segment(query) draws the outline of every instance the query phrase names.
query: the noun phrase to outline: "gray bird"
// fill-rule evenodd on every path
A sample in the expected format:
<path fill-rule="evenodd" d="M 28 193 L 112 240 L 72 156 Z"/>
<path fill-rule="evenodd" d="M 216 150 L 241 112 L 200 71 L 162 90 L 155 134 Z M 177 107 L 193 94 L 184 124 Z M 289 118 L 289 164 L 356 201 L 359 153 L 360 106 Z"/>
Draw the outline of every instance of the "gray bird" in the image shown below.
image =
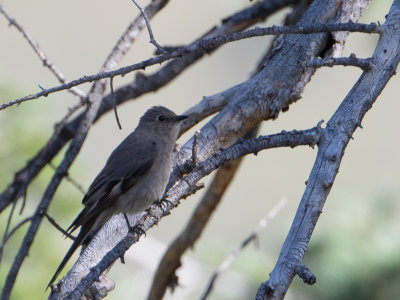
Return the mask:
<path fill-rule="evenodd" d="M 90 186 L 82 201 L 84 208 L 66 231 L 70 233 L 81 227 L 78 235 L 51 279 L 47 287 L 51 286 L 72 255 L 80 245 L 87 245 L 97 232 L 113 214 L 121 213 L 133 214 L 142 212 L 155 201 L 160 199 L 164 192 L 167 184 L 172 166 L 172 156 L 180 127 L 180 121 L 188 117 L 183 115 L 179 116 L 167 108 L 160 106 L 156 106 L 149 109 L 141 118 L 137 127 L 111 154 L 104 167 Z"/>

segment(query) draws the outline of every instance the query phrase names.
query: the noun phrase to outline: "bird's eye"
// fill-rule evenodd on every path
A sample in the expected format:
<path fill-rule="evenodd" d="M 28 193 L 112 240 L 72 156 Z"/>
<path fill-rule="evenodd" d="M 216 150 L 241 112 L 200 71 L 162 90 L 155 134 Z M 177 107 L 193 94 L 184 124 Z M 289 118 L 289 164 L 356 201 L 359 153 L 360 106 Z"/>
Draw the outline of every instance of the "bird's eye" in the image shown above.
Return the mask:
<path fill-rule="evenodd" d="M 165 121 L 165 119 L 166 119 L 164 115 L 159 115 L 157 119 L 159 120 L 157 121 L 162 121 L 160 122 Z"/>

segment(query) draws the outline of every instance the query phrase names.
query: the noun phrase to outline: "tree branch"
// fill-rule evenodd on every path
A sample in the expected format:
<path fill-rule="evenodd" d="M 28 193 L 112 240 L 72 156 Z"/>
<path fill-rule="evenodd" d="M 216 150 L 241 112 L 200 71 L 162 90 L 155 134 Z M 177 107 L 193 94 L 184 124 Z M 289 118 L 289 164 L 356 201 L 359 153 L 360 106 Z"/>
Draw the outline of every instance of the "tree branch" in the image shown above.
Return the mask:
<path fill-rule="evenodd" d="M 373 65 L 369 71 L 364 72 L 328 122 L 319 146 L 318 153 L 304 193 L 288 235 L 283 246 L 278 260 L 270 276 L 269 280 L 261 284 L 256 299 L 283 299 L 294 276 L 299 273 L 298 268 L 302 265 L 302 261 L 313 231 L 320 215 L 324 204 L 333 184 L 346 148 L 355 130 L 359 127 L 364 116 L 371 107 L 387 83 L 394 74 L 400 60 L 400 33 L 399 29 L 400 19 L 400 0 L 394 0 L 385 24 L 380 28 L 384 30 L 372 56 Z M 306 278 L 312 278 L 311 273 L 306 272 Z"/>
<path fill-rule="evenodd" d="M 15 19 L 8 15 L 8 14 L 4 9 L 2 4 L 0 2 L 0 13 L 4 15 L 4 16 L 8 21 L 10 26 L 14 26 L 23 36 L 28 42 L 31 47 L 41 60 L 44 66 L 48 68 L 59 81 L 59 82 L 64 83 L 66 82 L 66 78 L 58 68 L 54 65 L 40 48 L 39 45 L 28 31 L 23 28 Z M 68 91 L 77 96 L 82 100 L 82 99 L 86 98 L 86 94 L 82 91 L 75 87 L 68 89 Z"/>
<path fill-rule="evenodd" d="M 74 87 L 85 83 L 118 76 L 124 76 L 131 72 L 162 63 L 171 59 L 184 56 L 190 54 L 200 52 L 206 52 L 227 43 L 255 37 L 270 35 L 293 34 L 304 34 L 319 33 L 335 31 L 345 31 L 371 33 L 381 33 L 382 30 L 379 25 L 373 23 L 369 24 L 358 24 L 351 22 L 346 23 L 321 24 L 286 26 L 275 26 L 263 28 L 258 27 L 242 32 L 238 32 L 205 39 L 186 47 L 182 47 L 165 52 L 157 57 L 153 57 L 132 65 L 120 68 L 116 70 L 91 75 L 87 75 L 62 85 L 43 90 L 37 93 L 16 99 L 4 104 L 0 105 L 0 110 L 31 100 L 37 99 L 44 96 L 46 97 L 50 94 Z"/>
<path fill-rule="evenodd" d="M 305 35 L 300 37 L 293 35 L 287 35 L 279 37 L 276 42 L 271 56 L 266 57 L 263 63 L 264 67 L 260 72 L 251 79 L 229 89 L 224 92 L 230 100 L 228 104 L 212 119 L 202 128 L 198 141 L 198 156 L 200 160 L 209 158 L 222 147 L 229 147 L 239 138 L 261 121 L 277 117 L 280 111 L 298 99 L 304 87 L 314 72 L 313 68 L 298 68 L 300 62 L 308 60 L 313 57 L 318 57 L 322 52 L 326 54 L 326 44 L 328 40 L 328 34 Z M 110 245 L 115 245 L 120 242 L 121 247 L 128 247 L 135 241 L 136 237 L 124 240 L 124 234 L 121 230 L 127 226 L 124 219 L 118 216 L 108 222 L 83 252 L 78 260 L 66 277 L 75 287 L 78 282 L 82 283 L 79 289 L 85 290 L 91 279 L 85 282 L 81 281 L 89 269 L 91 269 L 101 261 L 103 257 L 112 260 L 112 256 L 105 255 L 111 250 Z M 320 23 L 330 22 L 339 16 L 342 21 L 357 19 L 360 15 L 350 10 L 351 14 L 346 14 L 341 11 L 343 7 L 338 3 L 326 0 L 317 0 L 312 4 L 303 17 L 299 24 Z M 171 189 L 168 195 L 184 195 L 185 191 L 196 183 L 194 175 L 190 173 Z M 189 140 L 182 148 L 180 152 L 179 163 L 183 163 L 191 157 L 193 140 Z M 149 218 L 145 219 L 139 224 L 145 229 L 153 225 L 155 221 Z M 162 212 L 151 212 L 156 219 L 162 216 Z M 171 178 L 181 178 L 182 174 L 173 173 Z M 168 196 L 168 200 L 174 203 L 172 196 Z M 120 254 L 124 252 L 122 248 L 116 252 Z M 96 253 L 92 254 L 91 249 L 96 249 Z M 105 248 L 103 240 L 108 240 Z M 203 176 L 208 175 L 207 171 Z"/>
<path fill-rule="evenodd" d="M 162 258 L 155 273 L 147 300 L 151 300 L 162 299 L 168 287 L 173 291 L 178 282 L 178 278 L 175 273 L 177 269 L 181 266 L 181 258 L 186 251 L 194 245 L 199 238 L 219 204 L 221 200 L 237 171 L 242 161 L 241 157 L 219 168 L 207 190 L 190 218 L 188 223 L 182 231 L 169 246 Z M 252 130 L 244 139 L 254 138 L 258 131 L 258 127 Z M 196 167 L 197 161 L 194 165 Z"/>
<path fill-rule="evenodd" d="M 331 57 L 320 59 L 313 59 L 307 62 L 306 65 L 308 67 L 323 67 L 325 66 L 332 67 L 336 65 L 349 66 L 355 66 L 360 68 L 365 71 L 368 71 L 372 66 L 372 60 L 368 58 L 369 59 L 361 59 L 357 58 L 354 54 L 349 57 L 337 58 Z"/>
<path fill-rule="evenodd" d="M 165 198 L 167 202 L 163 209 L 160 206 L 152 205 L 151 210 L 151 215 L 147 214 L 141 218 L 138 224 L 146 231 L 153 226 L 164 216 L 168 215 L 170 210 L 179 204 L 179 199 L 186 194 L 187 190 L 194 186 L 202 178 L 208 175 L 213 171 L 229 162 L 237 159 L 242 156 L 253 153 L 257 153 L 262 150 L 271 148 L 282 147 L 294 147 L 302 145 L 307 145 L 312 146 L 318 143 L 320 138 L 321 128 L 319 123 L 317 126 L 311 129 L 300 131 L 296 130 L 268 136 L 262 136 L 256 139 L 241 142 L 229 148 L 217 153 L 207 160 L 201 163 L 192 171 L 167 192 Z M 89 274 L 80 275 L 77 286 L 67 295 L 53 294 L 54 299 L 62 298 L 69 299 L 79 299 L 90 286 L 111 264 L 125 253 L 129 249 L 131 245 L 139 240 L 140 236 L 135 232 L 128 232 L 127 224 L 122 222 L 117 231 L 112 229 L 112 225 L 118 219 L 124 219 L 121 213 L 110 219 L 100 230 L 96 237 L 97 238 L 105 234 L 105 232 L 110 235 L 113 231 L 112 238 L 118 240 L 117 234 L 124 237 L 109 251 L 102 257 L 96 265 L 90 268 Z M 87 248 L 90 248 L 92 243 L 97 242 L 93 239 Z M 55 292 L 58 292 L 58 287 Z M 72 270 L 69 272 L 76 272 Z"/>
<path fill-rule="evenodd" d="M 162 46 L 159 45 L 154 38 L 152 30 L 149 19 L 146 13 L 138 3 L 134 0 L 132 0 L 132 1 L 139 10 L 143 17 L 145 21 L 147 29 L 148 29 L 150 39 L 150 43 L 152 43 L 157 49 L 159 51 L 162 53 L 165 51 Z"/>

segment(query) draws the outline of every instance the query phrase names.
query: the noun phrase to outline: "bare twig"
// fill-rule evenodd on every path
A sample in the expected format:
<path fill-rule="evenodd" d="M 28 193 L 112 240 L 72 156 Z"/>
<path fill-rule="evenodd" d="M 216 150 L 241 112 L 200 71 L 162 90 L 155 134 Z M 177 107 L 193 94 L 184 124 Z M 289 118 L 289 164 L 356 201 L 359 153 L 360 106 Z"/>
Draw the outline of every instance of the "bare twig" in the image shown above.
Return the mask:
<path fill-rule="evenodd" d="M 83 195 L 87 193 L 86 192 L 84 188 L 76 181 L 72 178 L 70 177 L 68 173 L 67 173 L 65 174 L 64 175 L 65 179 L 69 182 L 83 194 Z M 56 171 L 57 169 L 57 167 L 51 162 L 50 161 L 49 165 L 52 169 Z"/>
<path fill-rule="evenodd" d="M 26 218 L 20 222 L 8 233 L 8 231 L 4 234 L 2 242 L 0 246 L 0 263 L 2 259 L 3 248 L 4 250 L 5 245 L 11 236 L 21 227 L 26 223 L 32 220 L 32 217 L 28 217 Z"/>
<path fill-rule="evenodd" d="M 116 99 L 115 101 L 115 96 L 113 88 L 113 77 L 111 77 L 110 80 L 110 88 L 111 96 L 113 100 L 113 107 L 114 113 L 118 127 L 121 131 L 122 127 L 118 116 L 117 108 Z"/>
<path fill-rule="evenodd" d="M 0 249 L 0 262 L 1 264 L 3 249 L 9 237 L 10 235 L 11 237 L 11 232 L 9 235 L 9 232 L 11 225 L 12 218 L 14 215 L 15 210 L 17 202 L 18 201 L 14 201 L 9 214 L 7 220 L 6 226 L 3 234 L 3 238 Z"/>
<path fill-rule="evenodd" d="M 218 267 L 212 274 L 204 292 L 200 299 L 202 300 L 206 300 L 212 290 L 216 280 L 222 273 L 228 269 L 233 262 L 239 255 L 242 251 L 250 242 L 255 240 L 261 231 L 261 230 L 265 228 L 268 224 L 281 210 L 285 206 L 287 202 L 286 198 L 282 198 L 271 210 L 266 216 L 262 218 L 257 226 L 253 231 L 247 238 L 243 240 L 239 246 L 231 252 L 231 253 Z"/>
<path fill-rule="evenodd" d="M 298 265 L 294 267 L 294 269 L 295 273 L 301 278 L 302 278 L 304 283 L 306 283 L 310 285 L 312 285 L 316 282 L 316 278 L 314 274 L 304 265 Z"/>
<path fill-rule="evenodd" d="M 362 59 L 358 58 L 353 54 L 348 57 L 338 58 L 331 57 L 327 58 L 317 59 L 313 59 L 307 62 L 306 65 L 308 67 L 323 67 L 325 66 L 332 67 L 336 65 L 349 66 L 353 66 L 358 67 L 365 71 L 367 71 L 371 68 L 373 63 L 371 59 L 370 58 L 366 59 Z"/>
<path fill-rule="evenodd" d="M 124 76 L 129 73 L 138 70 L 154 65 L 162 63 L 173 58 L 179 57 L 193 53 L 208 51 L 224 44 L 244 39 L 268 35 L 293 34 L 306 34 L 336 31 L 365 32 L 366 33 L 382 33 L 381 27 L 375 23 L 367 24 L 361 24 L 350 22 L 345 23 L 319 24 L 287 26 L 275 26 L 263 28 L 259 27 L 245 31 L 228 34 L 224 36 L 218 36 L 202 40 L 189 46 L 176 49 L 169 52 L 166 52 L 159 56 L 147 59 L 138 63 L 111 71 L 85 76 L 62 85 L 50 88 L 37 93 L 33 94 L 13 100 L 0 106 L 0 111 L 8 107 L 45 96 L 57 92 L 85 83 L 107 78 L 118 76 Z"/>
<path fill-rule="evenodd" d="M 23 36 L 28 42 L 34 51 L 38 56 L 41 60 L 44 66 L 48 68 L 56 77 L 61 83 L 65 83 L 67 81 L 61 71 L 57 69 L 57 68 L 48 58 L 40 48 L 39 45 L 27 30 L 24 29 L 15 19 L 8 15 L 8 14 L 4 9 L 2 4 L 0 2 L 0 13 L 2 13 L 8 21 L 10 26 L 14 26 Z M 86 98 L 86 94 L 82 91 L 75 87 L 71 87 L 69 91 L 82 99 Z"/>
<path fill-rule="evenodd" d="M 17 201 L 14 201 L 9 214 L 7 220 L 6 226 L 3 234 L 2 247 L 0 247 L 0 264 L 2 259 L 2 254 L 3 248 L 8 238 L 9 232 L 11 225 L 12 218 L 14 214 Z"/>
<path fill-rule="evenodd" d="M 156 47 L 158 51 L 162 53 L 165 52 L 165 49 L 157 43 L 155 39 L 154 38 L 152 30 L 149 19 L 146 13 L 138 3 L 134 0 L 132 0 L 132 1 L 140 11 L 146 23 L 146 26 L 148 30 L 150 39 L 150 43 L 151 43 Z"/>
<path fill-rule="evenodd" d="M 75 237 L 63 229 L 53 218 L 48 215 L 46 211 L 42 209 L 41 212 L 53 226 L 65 236 L 71 239 L 71 240 L 75 240 Z"/>

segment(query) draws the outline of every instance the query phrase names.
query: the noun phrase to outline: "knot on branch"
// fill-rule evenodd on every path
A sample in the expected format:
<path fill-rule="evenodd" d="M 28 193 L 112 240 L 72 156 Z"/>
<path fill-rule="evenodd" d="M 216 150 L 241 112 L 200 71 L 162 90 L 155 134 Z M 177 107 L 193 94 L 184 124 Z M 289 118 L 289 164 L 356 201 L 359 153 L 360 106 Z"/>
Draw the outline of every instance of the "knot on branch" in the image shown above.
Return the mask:
<path fill-rule="evenodd" d="M 304 265 L 296 265 L 294 268 L 295 273 L 302 279 L 304 283 L 306 283 L 310 285 L 312 285 L 316 282 L 316 278 L 314 274 Z"/>
<path fill-rule="evenodd" d="M 263 297 L 268 296 L 272 296 L 275 290 L 275 287 L 268 281 L 261 283 L 261 284 L 256 295 L 255 300 L 262 300 L 266 299 Z"/>

